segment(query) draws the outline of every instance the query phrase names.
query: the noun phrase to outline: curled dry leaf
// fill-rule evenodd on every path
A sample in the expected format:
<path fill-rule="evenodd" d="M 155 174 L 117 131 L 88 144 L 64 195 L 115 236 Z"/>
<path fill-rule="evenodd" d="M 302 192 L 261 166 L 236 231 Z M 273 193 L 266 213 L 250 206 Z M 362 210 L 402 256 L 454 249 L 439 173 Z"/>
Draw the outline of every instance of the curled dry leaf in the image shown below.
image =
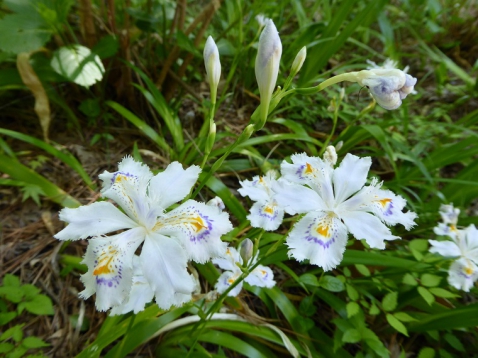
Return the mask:
<path fill-rule="evenodd" d="M 45 90 L 41 82 L 30 64 L 29 59 L 33 52 L 24 52 L 17 55 L 17 68 L 24 84 L 28 87 L 35 97 L 35 105 L 34 110 L 39 118 L 41 127 L 42 127 L 44 139 L 48 142 L 48 131 L 51 120 L 49 101 Z"/>

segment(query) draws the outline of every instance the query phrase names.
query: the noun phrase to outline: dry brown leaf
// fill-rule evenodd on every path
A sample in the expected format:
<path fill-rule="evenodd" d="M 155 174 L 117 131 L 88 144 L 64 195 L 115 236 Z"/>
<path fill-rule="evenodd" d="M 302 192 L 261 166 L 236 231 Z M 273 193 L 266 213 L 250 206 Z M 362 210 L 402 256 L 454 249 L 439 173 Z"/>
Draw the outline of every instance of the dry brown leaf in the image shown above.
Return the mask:
<path fill-rule="evenodd" d="M 25 53 L 27 52 L 18 54 L 17 59 L 17 67 L 23 82 L 30 90 L 33 94 L 35 98 L 35 105 L 34 109 L 40 121 L 40 124 L 42 128 L 45 141 L 48 142 L 48 131 L 51 120 L 49 101 L 45 90 L 41 82 L 30 64 L 29 59 L 33 52 Z"/>

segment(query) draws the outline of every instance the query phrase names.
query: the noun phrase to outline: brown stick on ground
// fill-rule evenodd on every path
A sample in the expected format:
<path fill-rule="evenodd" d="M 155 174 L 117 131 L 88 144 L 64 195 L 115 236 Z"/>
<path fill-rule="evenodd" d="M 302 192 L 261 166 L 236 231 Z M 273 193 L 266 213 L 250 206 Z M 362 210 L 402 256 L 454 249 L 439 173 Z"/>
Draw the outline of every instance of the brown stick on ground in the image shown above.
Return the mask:
<path fill-rule="evenodd" d="M 86 44 L 91 49 L 97 42 L 95 25 L 93 21 L 94 17 L 91 4 L 91 0 L 80 0 L 80 5 L 81 31 Z"/>
<path fill-rule="evenodd" d="M 185 35 L 188 35 L 205 19 L 211 18 L 214 13 L 220 6 L 221 0 L 213 0 L 208 6 L 204 8 L 202 12 L 197 16 L 191 24 L 185 31 Z M 173 63 L 176 61 L 179 54 L 180 49 L 176 44 L 171 51 L 164 64 L 158 79 L 156 82 L 157 87 L 161 88 L 164 82 Z"/>
<path fill-rule="evenodd" d="M 213 7 L 210 7 L 208 12 L 205 18 L 199 31 L 196 35 L 194 42 L 194 46 L 197 47 L 202 39 L 206 30 L 210 23 L 214 14 L 220 6 L 220 2 L 212 2 Z M 194 56 L 192 53 L 188 53 L 181 66 L 178 72 L 178 77 L 180 81 L 186 72 L 188 66 L 194 58 Z M 172 98 L 176 89 L 178 82 L 169 82 L 167 86 L 164 90 L 164 96 L 167 102 Z"/>

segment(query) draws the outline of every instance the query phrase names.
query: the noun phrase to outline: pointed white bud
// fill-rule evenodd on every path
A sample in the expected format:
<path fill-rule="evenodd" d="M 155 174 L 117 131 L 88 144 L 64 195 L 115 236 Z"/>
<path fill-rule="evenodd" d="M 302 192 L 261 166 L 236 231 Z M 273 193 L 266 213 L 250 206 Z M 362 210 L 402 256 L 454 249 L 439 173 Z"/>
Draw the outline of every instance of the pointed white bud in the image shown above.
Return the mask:
<path fill-rule="evenodd" d="M 306 58 L 307 52 L 307 50 L 305 46 L 297 53 L 297 54 L 293 62 L 291 69 L 291 75 L 292 77 L 296 75 L 300 70 Z"/>
<path fill-rule="evenodd" d="M 221 74 L 221 67 L 218 48 L 217 48 L 216 44 L 211 36 L 209 36 L 206 42 L 204 49 L 204 61 L 207 74 L 207 78 L 209 83 L 211 95 L 211 100 L 214 104 L 216 101 L 217 93 L 217 89 L 219 82 Z"/>
<path fill-rule="evenodd" d="M 253 246 L 254 246 L 252 242 L 249 238 L 246 238 L 241 244 L 240 250 L 240 254 L 243 260 L 244 264 L 248 264 L 247 263 L 250 259 L 252 257 L 253 251 Z"/>
<path fill-rule="evenodd" d="M 255 64 L 255 72 L 261 98 L 261 117 L 262 125 L 264 124 L 267 118 L 270 101 L 277 82 L 280 60 L 282 52 L 282 44 L 276 27 L 271 19 L 267 19 L 266 24 L 262 32 L 259 40 L 258 51 Z"/>

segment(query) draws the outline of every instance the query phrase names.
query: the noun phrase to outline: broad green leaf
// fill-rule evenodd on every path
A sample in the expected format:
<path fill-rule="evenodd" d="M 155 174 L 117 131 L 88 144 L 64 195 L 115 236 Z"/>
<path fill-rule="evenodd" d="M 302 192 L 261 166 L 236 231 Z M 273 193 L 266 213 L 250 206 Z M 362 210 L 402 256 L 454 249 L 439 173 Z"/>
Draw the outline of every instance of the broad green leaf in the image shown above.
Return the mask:
<path fill-rule="evenodd" d="M 32 313 L 39 315 L 53 315 L 54 313 L 52 302 L 50 298 L 48 296 L 39 294 L 41 295 L 34 296 L 32 300 L 30 301 L 24 302 L 24 306 L 26 310 Z"/>
<path fill-rule="evenodd" d="M 358 300 L 360 296 L 356 289 L 351 285 L 350 284 L 346 284 L 346 291 L 349 298 L 354 301 Z"/>
<path fill-rule="evenodd" d="M 17 316 L 16 312 L 0 312 L 0 326 L 2 326 L 6 324 L 12 320 Z"/>
<path fill-rule="evenodd" d="M 343 282 L 336 278 L 337 277 L 325 275 L 319 280 L 319 283 L 320 287 L 332 292 L 339 292 L 343 291 L 345 287 L 344 286 Z"/>
<path fill-rule="evenodd" d="M 431 305 L 435 302 L 435 298 L 434 297 L 430 292 L 429 290 L 421 286 L 417 288 L 418 292 L 426 302 L 430 305 Z"/>
<path fill-rule="evenodd" d="M 445 340 L 455 349 L 461 352 L 465 352 L 465 349 L 462 343 L 459 338 L 458 338 L 454 335 L 450 333 L 448 333 L 444 335 Z"/>
<path fill-rule="evenodd" d="M 307 272 L 299 277 L 300 281 L 301 282 L 307 285 L 317 287 L 319 286 L 319 282 L 316 276 Z"/>
<path fill-rule="evenodd" d="M 408 243 L 409 247 L 414 249 L 420 252 L 424 252 L 428 250 L 428 246 L 429 246 L 428 240 L 424 239 L 415 239 L 411 241 Z"/>
<path fill-rule="evenodd" d="M 0 50 L 7 52 L 16 54 L 35 51 L 41 48 L 51 38 L 51 33 L 45 26 L 45 24 L 40 17 L 25 13 L 5 15 L 0 21 L 0 32 L 3 36 L 0 42 Z"/>
<path fill-rule="evenodd" d="M 3 332 L 0 336 L 0 340 L 6 340 L 10 338 L 12 338 L 15 342 L 19 342 L 21 341 L 23 337 L 23 333 L 22 329 L 24 325 L 25 324 L 20 324 L 22 325 L 16 325 L 10 328 Z"/>
<path fill-rule="evenodd" d="M 4 342 L 0 342 L 0 353 L 5 353 L 9 352 L 15 347 L 12 343 Z"/>
<path fill-rule="evenodd" d="M 429 347 L 425 347 L 420 350 L 420 351 L 417 358 L 433 358 L 435 357 L 435 353 L 434 349 L 433 349 Z"/>
<path fill-rule="evenodd" d="M 391 314 L 386 314 L 386 318 L 389 324 L 399 332 L 407 336 L 408 338 L 408 332 L 405 326 L 395 317 Z"/>
<path fill-rule="evenodd" d="M 22 341 L 22 345 L 26 348 L 34 348 L 47 347 L 51 345 L 38 338 L 39 337 L 27 337 Z"/>
<path fill-rule="evenodd" d="M 369 277 L 371 275 L 370 271 L 367 266 L 366 266 L 362 264 L 356 264 L 355 267 L 359 273 L 360 272 L 363 276 Z"/>
<path fill-rule="evenodd" d="M 384 296 L 384 297 L 382 301 L 382 308 L 386 311 L 392 311 L 397 307 L 397 303 L 398 293 L 396 292 L 391 292 Z"/>
<path fill-rule="evenodd" d="M 406 273 L 403 277 L 402 282 L 405 284 L 413 286 L 417 286 L 418 284 L 417 280 L 412 274 L 408 273 Z"/>
<path fill-rule="evenodd" d="M 416 321 L 418 320 L 414 318 L 407 314 L 408 313 L 402 312 L 397 312 L 393 314 L 394 317 L 403 322 L 411 322 Z"/>
<path fill-rule="evenodd" d="M 21 283 L 20 284 L 20 279 L 16 276 L 8 273 L 4 275 L 3 280 L 3 286 L 8 287 L 8 286 L 13 287 L 19 287 Z"/>
<path fill-rule="evenodd" d="M 431 274 L 424 273 L 426 274 L 421 275 L 420 280 L 422 284 L 423 285 L 427 287 L 435 287 L 439 285 L 442 277 Z"/>
<path fill-rule="evenodd" d="M 354 302 L 348 302 L 346 306 L 347 314 L 348 318 L 352 317 L 357 314 L 359 313 L 360 307 L 358 303 Z"/>
<path fill-rule="evenodd" d="M 439 287 L 433 287 L 428 290 L 434 295 L 438 297 L 445 298 L 453 298 L 458 297 L 460 296 L 449 291 Z"/>
<path fill-rule="evenodd" d="M 24 294 L 21 288 L 22 287 L 8 286 L 2 286 L 4 287 L 0 287 L 0 296 L 2 296 L 9 301 L 13 302 L 14 303 L 20 303 L 23 298 Z"/>
<path fill-rule="evenodd" d="M 360 341 L 362 337 L 361 336 L 360 332 L 356 329 L 354 328 L 352 328 L 345 331 L 342 338 L 342 341 L 346 343 L 356 343 Z"/>
<path fill-rule="evenodd" d="M 372 315 L 378 315 L 380 312 L 379 308 L 374 304 L 376 303 L 372 303 L 371 308 L 370 306 L 369 314 Z"/>

